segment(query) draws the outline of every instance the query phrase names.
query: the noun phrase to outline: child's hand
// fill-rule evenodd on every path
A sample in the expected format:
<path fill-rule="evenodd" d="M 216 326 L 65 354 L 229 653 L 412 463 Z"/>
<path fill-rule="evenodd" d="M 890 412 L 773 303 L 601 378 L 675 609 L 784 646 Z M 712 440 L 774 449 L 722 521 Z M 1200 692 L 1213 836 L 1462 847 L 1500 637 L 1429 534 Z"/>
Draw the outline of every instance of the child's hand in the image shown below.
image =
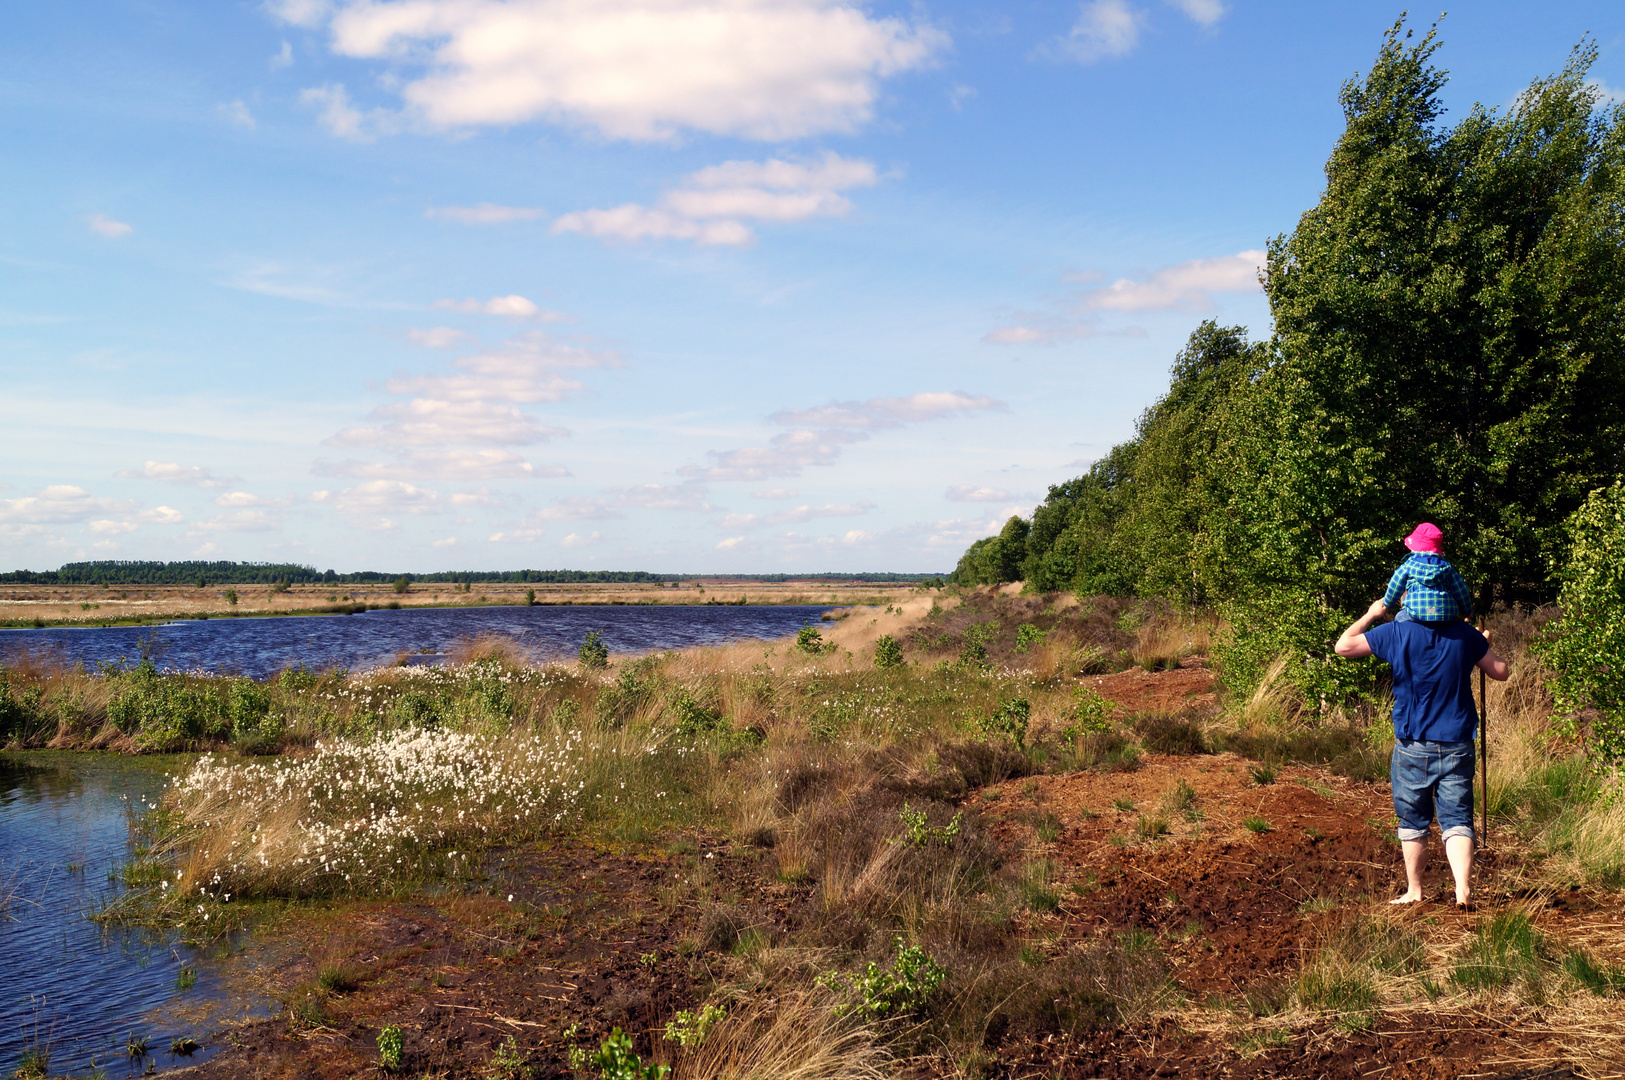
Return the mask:
<path fill-rule="evenodd" d="M 1365 618 L 1372 619 L 1378 618 L 1386 614 L 1387 607 L 1383 599 L 1379 598 L 1378 600 L 1374 601 L 1367 611 Z"/>

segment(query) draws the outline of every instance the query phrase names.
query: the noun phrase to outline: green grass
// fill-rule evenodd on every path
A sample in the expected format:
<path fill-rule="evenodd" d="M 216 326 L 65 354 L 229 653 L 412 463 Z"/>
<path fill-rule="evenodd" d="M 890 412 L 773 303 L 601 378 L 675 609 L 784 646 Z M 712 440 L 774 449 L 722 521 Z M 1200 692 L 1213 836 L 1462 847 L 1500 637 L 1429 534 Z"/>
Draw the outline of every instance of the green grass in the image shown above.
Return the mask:
<path fill-rule="evenodd" d="M 1246 819 L 1243 823 L 1244 827 L 1256 834 L 1263 834 L 1273 831 L 1273 825 L 1267 820 L 1261 817 L 1253 816 Z"/>

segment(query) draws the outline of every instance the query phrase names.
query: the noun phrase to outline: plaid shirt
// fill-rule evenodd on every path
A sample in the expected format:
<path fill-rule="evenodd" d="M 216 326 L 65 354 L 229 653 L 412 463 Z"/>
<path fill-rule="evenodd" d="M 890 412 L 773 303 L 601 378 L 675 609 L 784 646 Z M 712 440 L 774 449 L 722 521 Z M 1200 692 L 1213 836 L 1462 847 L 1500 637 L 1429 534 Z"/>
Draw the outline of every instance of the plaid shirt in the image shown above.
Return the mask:
<path fill-rule="evenodd" d="M 1448 561 L 1436 554 L 1419 552 L 1411 554 L 1396 570 L 1389 582 L 1382 601 L 1390 609 L 1398 607 L 1403 596 L 1403 606 L 1413 619 L 1427 622 L 1455 620 L 1470 615 L 1472 610 L 1471 596 L 1464 579 Z"/>

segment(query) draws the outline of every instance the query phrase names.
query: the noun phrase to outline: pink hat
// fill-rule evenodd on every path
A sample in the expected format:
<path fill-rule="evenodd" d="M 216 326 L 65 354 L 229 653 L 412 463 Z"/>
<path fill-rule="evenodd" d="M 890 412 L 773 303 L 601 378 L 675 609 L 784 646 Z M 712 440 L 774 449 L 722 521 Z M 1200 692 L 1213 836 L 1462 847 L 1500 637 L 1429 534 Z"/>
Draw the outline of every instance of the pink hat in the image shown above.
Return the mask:
<path fill-rule="evenodd" d="M 1424 522 L 1418 525 L 1403 541 L 1406 547 L 1414 552 L 1442 553 L 1440 544 L 1443 534 L 1439 528 L 1431 523 Z"/>

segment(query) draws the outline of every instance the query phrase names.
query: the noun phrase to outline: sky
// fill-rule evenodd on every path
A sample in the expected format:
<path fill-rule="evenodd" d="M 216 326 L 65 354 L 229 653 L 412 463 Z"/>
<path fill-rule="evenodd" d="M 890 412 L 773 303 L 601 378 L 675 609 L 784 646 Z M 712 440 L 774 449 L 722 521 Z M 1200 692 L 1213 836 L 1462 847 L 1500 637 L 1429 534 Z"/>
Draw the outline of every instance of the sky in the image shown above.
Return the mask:
<path fill-rule="evenodd" d="M 1175 353 L 1203 319 L 1270 333 L 1256 271 L 1265 248 L 1319 198 L 1326 158 L 1342 127 L 1338 87 L 1369 67 L 1399 6 L 1205 0 L 853 3 L 848 0 L 64 0 L 8 7 L 0 27 L 0 571 L 91 559 L 239 559 L 349 570 L 640 569 L 666 573 L 935 572 L 1131 434 L 1138 415 L 1165 390 Z M 1625 8 L 1616 2 L 1461 3 L 1440 23 L 1447 123 L 1478 102 L 1505 109 L 1533 79 L 1555 73 L 1586 34 L 1597 42 L 1596 86 L 1615 101 L 1625 85 Z"/>

